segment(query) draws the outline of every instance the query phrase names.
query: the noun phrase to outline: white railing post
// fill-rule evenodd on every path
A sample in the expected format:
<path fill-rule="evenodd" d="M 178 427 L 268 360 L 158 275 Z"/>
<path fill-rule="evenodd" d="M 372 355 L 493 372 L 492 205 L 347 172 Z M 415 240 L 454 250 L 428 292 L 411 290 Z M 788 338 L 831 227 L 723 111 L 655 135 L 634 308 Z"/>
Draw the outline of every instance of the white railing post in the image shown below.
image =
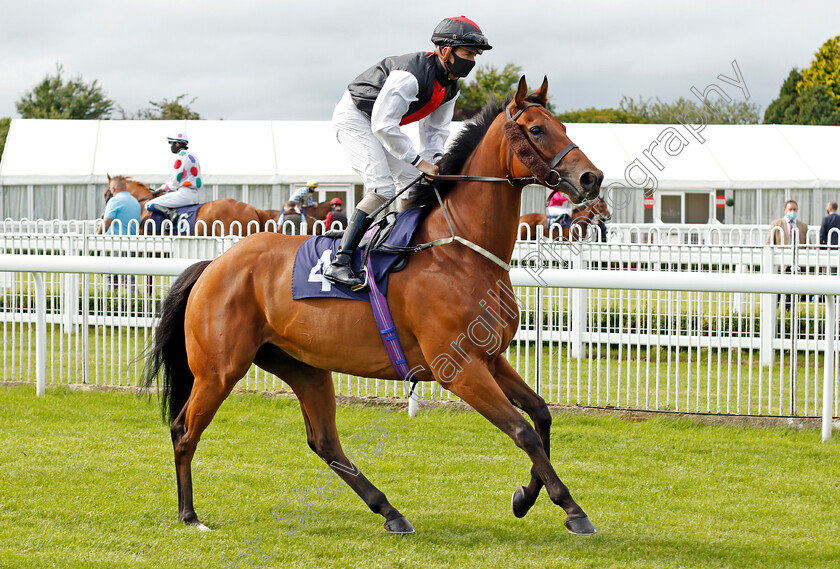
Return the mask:
<path fill-rule="evenodd" d="M 826 295 L 826 302 L 825 330 L 824 375 L 823 398 L 822 429 L 822 441 L 827 442 L 831 439 L 832 433 L 833 412 L 834 402 L 834 357 L 835 339 L 834 335 L 835 329 L 835 295 Z"/>
<path fill-rule="evenodd" d="M 79 309 L 78 302 L 80 291 L 79 286 L 79 274 L 75 273 L 64 273 L 62 280 L 63 284 L 61 294 L 61 321 L 62 333 L 67 334 L 71 334 L 75 332 L 76 324 L 79 319 Z M 77 257 L 79 254 L 79 247 L 77 243 L 79 233 L 68 233 L 64 242 L 64 255 L 68 257 Z"/>
<path fill-rule="evenodd" d="M 35 304 L 36 310 L 36 394 L 39 398 L 45 395 L 46 375 L 46 292 L 42 274 L 37 272 L 32 273 L 34 279 L 36 300 Z"/>
<path fill-rule="evenodd" d="M 413 418 L 417 417 L 418 411 L 418 396 L 416 388 L 409 398 L 408 403 L 408 413 L 409 417 Z"/>
<path fill-rule="evenodd" d="M 772 343 L 776 328 L 778 299 L 776 294 L 765 293 L 760 295 L 760 308 L 759 331 L 760 343 L 759 356 L 760 364 L 764 367 L 772 367 L 774 360 L 774 356 L 772 347 Z M 774 267 L 773 256 L 774 248 L 769 246 L 763 249 L 761 269 L 761 273 L 768 274 L 774 273 Z"/>
<path fill-rule="evenodd" d="M 587 290 L 580 288 L 574 288 L 571 292 L 571 296 L 570 339 L 570 357 L 577 359 L 581 358 L 584 352 L 582 339 L 585 324 L 584 301 Z M 584 266 L 580 248 L 572 253 L 571 260 L 573 269 L 580 269 Z"/>

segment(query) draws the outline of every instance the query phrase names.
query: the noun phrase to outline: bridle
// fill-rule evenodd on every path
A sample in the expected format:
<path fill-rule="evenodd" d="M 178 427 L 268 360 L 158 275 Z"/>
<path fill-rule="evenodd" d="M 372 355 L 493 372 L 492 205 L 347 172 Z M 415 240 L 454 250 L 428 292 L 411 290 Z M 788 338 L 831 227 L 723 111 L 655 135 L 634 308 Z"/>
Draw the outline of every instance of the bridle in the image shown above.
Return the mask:
<path fill-rule="evenodd" d="M 141 203 L 150 199 L 161 193 L 154 190 L 147 189 L 148 195 L 138 199 L 138 202 Z M 109 186 L 104 195 L 106 203 L 114 196 Z"/>
<path fill-rule="evenodd" d="M 441 175 L 429 176 L 432 180 L 452 181 L 505 182 L 511 185 L 525 186 L 531 184 L 540 184 L 550 188 L 557 188 L 563 180 L 559 172 L 555 169 L 570 152 L 578 147 L 575 143 L 571 142 L 566 146 L 549 162 L 543 159 L 539 153 L 524 133 L 522 128 L 516 121 L 529 107 L 544 107 L 542 103 L 529 102 L 511 116 L 509 106 L 504 107 L 507 120 L 504 130 L 505 136 L 508 141 L 509 150 L 508 165 L 508 177 L 498 177 L 459 175 Z M 536 175 L 525 177 L 515 177 L 511 175 L 512 169 L 512 162 L 514 154 Z M 534 172 L 535 168 L 541 172 Z"/>

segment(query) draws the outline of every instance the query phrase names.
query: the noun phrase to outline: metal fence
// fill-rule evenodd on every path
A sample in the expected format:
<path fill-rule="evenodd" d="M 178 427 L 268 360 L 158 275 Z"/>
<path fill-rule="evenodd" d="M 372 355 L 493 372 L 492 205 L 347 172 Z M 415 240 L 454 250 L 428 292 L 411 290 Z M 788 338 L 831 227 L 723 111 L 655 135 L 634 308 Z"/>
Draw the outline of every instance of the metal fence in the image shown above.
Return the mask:
<path fill-rule="evenodd" d="M 520 302 L 521 328 L 506 354 L 516 369 L 550 403 L 700 413 L 815 417 L 821 414 L 825 367 L 836 371 L 835 356 L 825 362 L 825 342 L 837 339 L 837 324 L 833 319 L 826 325 L 829 309 L 822 294 L 837 294 L 816 276 L 836 275 L 840 266 L 839 250 L 816 246 L 776 247 L 744 242 L 741 227 L 726 236 L 719 227 L 677 231 L 641 230 L 623 227 L 612 230 L 609 242 L 570 243 L 541 240 L 518 242 L 512 264 L 531 280 L 514 290 Z M 162 269 L 168 261 L 217 257 L 239 240 L 239 236 L 190 237 L 173 235 L 124 237 L 96 235 L 94 224 L 82 223 L 60 227 L 17 222 L 0 233 L 0 255 L 34 258 L 46 255 L 64 263 L 60 271 L 43 270 L 44 312 L 47 345 L 44 357 L 48 382 L 106 385 L 139 385 L 143 370 L 142 356 L 152 337 L 155 311 L 178 270 Z M 19 266 L 10 273 L 0 259 L 0 301 L 0 324 L 3 341 L 2 368 L 4 380 L 32 381 L 35 374 L 35 331 L 38 314 L 35 299 L 38 276 Z M 359 396 L 405 397 L 404 384 L 336 374 L 337 392 Z M 765 288 L 738 289 L 739 282 L 768 282 L 786 271 L 808 287 L 790 295 L 752 292 Z M 284 389 L 281 380 L 254 367 L 239 385 L 249 389 Z M 664 290 L 663 284 L 677 277 L 706 282 L 710 278 L 719 284 Z M 448 398 L 450 394 L 434 384 L 420 387 L 420 398 Z M 832 371 L 831 415 L 838 416 L 837 374 Z M 583 271 L 589 275 L 584 283 L 566 287 L 563 279 Z M 116 265 L 134 267 L 135 274 L 117 274 Z M 717 235 L 721 240 L 702 238 L 696 244 L 691 235 Z M 634 288 L 627 284 L 636 277 L 647 283 Z M 777 290 L 793 290 L 786 283 Z"/>

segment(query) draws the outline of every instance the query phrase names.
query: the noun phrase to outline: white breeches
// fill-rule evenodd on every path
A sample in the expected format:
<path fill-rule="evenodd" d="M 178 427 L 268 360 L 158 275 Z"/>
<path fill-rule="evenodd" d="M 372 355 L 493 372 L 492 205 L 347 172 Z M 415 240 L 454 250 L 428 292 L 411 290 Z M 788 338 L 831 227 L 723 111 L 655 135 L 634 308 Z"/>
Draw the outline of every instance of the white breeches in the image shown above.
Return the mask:
<path fill-rule="evenodd" d="M 182 187 L 175 191 L 169 192 L 148 201 L 145 205 L 145 209 L 152 211 L 151 205 L 155 204 L 163 207 L 174 208 L 191 205 L 199 203 L 198 194 L 198 190 L 189 188 Z"/>
<path fill-rule="evenodd" d="M 406 162 L 398 159 L 389 153 L 372 131 L 370 117 L 358 109 L 352 101 L 349 91 L 345 91 L 344 95 L 335 108 L 332 120 L 333 127 L 340 144 L 345 151 L 355 172 L 363 179 L 366 193 L 372 191 L 387 198 L 393 197 L 397 188 L 401 189 L 407 186 L 420 175 L 420 171 Z M 407 198 L 410 191 L 402 194 L 401 198 Z"/>

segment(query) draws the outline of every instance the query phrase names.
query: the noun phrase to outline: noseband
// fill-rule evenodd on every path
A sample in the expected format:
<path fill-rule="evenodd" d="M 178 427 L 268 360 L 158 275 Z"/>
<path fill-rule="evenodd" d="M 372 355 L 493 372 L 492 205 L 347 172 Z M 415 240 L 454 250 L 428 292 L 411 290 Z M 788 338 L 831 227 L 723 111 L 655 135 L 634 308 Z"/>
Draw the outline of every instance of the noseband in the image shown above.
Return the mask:
<path fill-rule="evenodd" d="M 532 102 L 525 105 L 512 116 L 508 107 L 504 108 L 508 120 L 504 126 L 504 131 L 509 143 L 508 173 L 512 172 L 512 158 L 515 153 L 522 163 L 528 167 L 535 176 L 532 178 L 550 188 L 555 188 L 561 183 L 562 178 L 558 171 L 554 169 L 570 151 L 579 147 L 575 143 L 571 142 L 565 147 L 548 163 L 544 160 L 530 141 L 525 135 L 520 125 L 515 120 L 528 108 L 536 106 L 543 107 L 542 104 Z"/>

